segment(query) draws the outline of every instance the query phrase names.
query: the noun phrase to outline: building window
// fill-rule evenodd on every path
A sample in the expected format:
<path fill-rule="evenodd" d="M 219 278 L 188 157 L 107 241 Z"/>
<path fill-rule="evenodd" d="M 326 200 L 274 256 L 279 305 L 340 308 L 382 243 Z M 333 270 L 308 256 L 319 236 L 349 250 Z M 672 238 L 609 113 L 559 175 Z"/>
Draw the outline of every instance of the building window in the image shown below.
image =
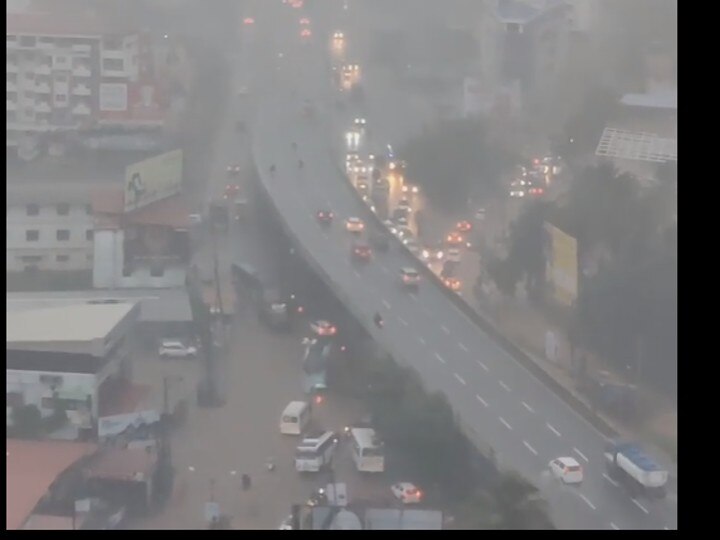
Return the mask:
<path fill-rule="evenodd" d="M 34 242 L 39 240 L 39 230 L 26 230 L 26 241 L 30 242 Z"/>
<path fill-rule="evenodd" d="M 157 264 L 152 264 L 150 270 L 150 275 L 153 277 L 161 277 L 164 275 L 164 271 L 165 269 L 163 264 L 161 263 L 155 263 Z"/>
<path fill-rule="evenodd" d="M 53 387 L 60 386 L 63 382 L 63 377 L 59 375 L 48 375 L 44 374 L 39 376 L 39 383 Z"/>
<path fill-rule="evenodd" d="M 21 256 L 19 257 L 20 261 L 26 264 L 36 264 L 41 262 L 42 260 L 42 256 L 40 255 L 24 255 L 26 256 Z"/>
<path fill-rule="evenodd" d="M 7 407 L 18 407 L 23 405 L 24 401 L 23 396 L 21 392 L 6 392 L 6 401 Z"/>
<path fill-rule="evenodd" d="M 55 409 L 56 401 L 56 399 L 52 397 L 45 397 L 41 399 L 41 408 L 46 410 Z"/>
<path fill-rule="evenodd" d="M 506 25 L 506 29 L 507 33 L 515 34 L 519 34 L 523 33 L 523 27 L 521 24 L 515 23 L 509 23 Z"/>
<path fill-rule="evenodd" d="M 67 102 L 67 94 L 55 94 L 55 102 L 59 104 L 63 104 Z"/>
<path fill-rule="evenodd" d="M 35 216 L 39 215 L 39 205 L 37 204 L 28 204 L 26 207 L 26 214 L 29 216 Z"/>
<path fill-rule="evenodd" d="M 68 241 L 70 238 L 70 231 L 66 229 L 61 229 L 56 231 L 56 239 L 59 241 Z"/>
<path fill-rule="evenodd" d="M 104 39 L 103 45 L 104 49 L 111 50 L 117 50 L 121 49 L 122 45 L 122 39 L 113 37 L 109 37 Z"/>
<path fill-rule="evenodd" d="M 70 209 L 70 205 L 67 203 L 60 203 L 56 206 L 57 212 L 57 214 L 61 216 L 67 216 L 69 213 Z"/>
<path fill-rule="evenodd" d="M 124 60 L 122 59 L 107 58 L 103 60 L 103 70 L 116 71 L 124 71 Z"/>
<path fill-rule="evenodd" d="M 94 231 L 92 229 L 88 229 L 87 231 L 86 229 L 86 240 L 88 241 L 92 241 L 93 239 L 93 235 Z"/>
<path fill-rule="evenodd" d="M 69 255 L 65 254 L 61 254 L 63 255 L 57 255 L 56 258 L 56 262 L 63 263 L 68 262 L 70 258 Z"/>

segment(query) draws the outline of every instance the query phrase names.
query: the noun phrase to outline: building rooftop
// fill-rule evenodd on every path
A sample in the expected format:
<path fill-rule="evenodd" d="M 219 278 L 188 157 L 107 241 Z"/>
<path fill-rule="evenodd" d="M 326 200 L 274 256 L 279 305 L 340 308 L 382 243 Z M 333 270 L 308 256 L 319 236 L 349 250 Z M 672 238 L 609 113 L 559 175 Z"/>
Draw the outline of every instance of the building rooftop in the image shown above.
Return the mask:
<path fill-rule="evenodd" d="M 106 20 L 101 19 L 92 13 L 84 12 L 60 13 L 58 9 L 53 12 L 28 11 L 15 12 L 6 14 L 6 33 L 12 35 L 49 36 L 60 36 L 67 37 L 71 36 L 86 37 L 109 35 L 122 35 L 128 33 L 127 30 Z"/>
<path fill-rule="evenodd" d="M 134 302 L 121 302 L 109 304 L 77 304 L 6 312 L 6 348 L 12 349 L 14 344 L 25 346 L 35 343 L 60 342 L 89 342 L 103 339 L 134 309 Z"/>
<path fill-rule="evenodd" d="M 671 161 L 677 161 L 677 139 L 664 138 L 651 133 L 621 130 L 612 128 L 605 128 L 598 144 L 595 154 L 602 157 L 659 163 L 665 163 Z"/>
<path fill-rule="evenodd" d="M 107 480 L 147 481 L 151 477 L 157 462 L 157 453 L 151 449 L 141 448 L 126 448 L 110 447 L 105 449 L 84 469 L 88 478 Z"/>
<path fill-rule="evenodd" d="M 79 460 L 94 453 L 97 449 L 96 444 L 48 440 L 38 441 L 6 439 L 6 462 L 6 530 L 20 529 L 51 486 L 62 473 Z"/>
<path fill-rule="evenodd" d="M 94 197 L 102 197 L 102 193 L 112 189 L 112 186 L 93 186 L 89 188 L 88 183 L 76 182 L 50 182 L 46 183 L 36 182 L 29 183 L 7 183 L 6 188 L 7 197 L 6 201 L 7 207 L 24 205 L 32 203 L 44 205 L 63 203 L 74 204 L 90 204 Z"/>
<path fill-rule="evenodd" d="M 677 110 L 677 92 L 669 91 L 667 92 L 658 93 L 628 94 L 622 96 L 620 103 L 625 106 L 661 109 Z"/>
<path fill-rule="evenodd" d="M 140 311 L 138 315 L 138 322 L 190 322 L 192 318 L 189 297 L 185 289 L 150 289 L 110 290 L 94 289 L 85 291 L 66 291 L 22 292 L 6 293 L 6 309 L 8 313 L 44 307 L 58 307 L 101 300 L 113 299 L 125 302 L 134 302 L 140 304 Z"/>

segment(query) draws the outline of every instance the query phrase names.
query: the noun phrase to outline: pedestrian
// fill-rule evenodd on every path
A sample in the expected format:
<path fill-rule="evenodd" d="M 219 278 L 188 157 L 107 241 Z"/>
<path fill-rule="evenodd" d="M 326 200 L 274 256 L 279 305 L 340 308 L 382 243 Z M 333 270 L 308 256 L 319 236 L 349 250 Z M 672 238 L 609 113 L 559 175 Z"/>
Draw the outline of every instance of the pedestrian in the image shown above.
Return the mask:
<path fill-rule="evenodd" d="M 247 491 L 251 488 L 251 478 L 248 474 L 243 474 L 241 477 L 242 490 Z"/>

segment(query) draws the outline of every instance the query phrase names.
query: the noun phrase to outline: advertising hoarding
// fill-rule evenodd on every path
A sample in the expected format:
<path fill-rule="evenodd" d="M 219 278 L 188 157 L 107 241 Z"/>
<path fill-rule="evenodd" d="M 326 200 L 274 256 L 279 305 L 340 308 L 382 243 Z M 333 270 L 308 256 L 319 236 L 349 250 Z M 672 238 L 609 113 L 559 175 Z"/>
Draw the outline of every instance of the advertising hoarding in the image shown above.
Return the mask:
<path fill-rule="evenodd" d="M 577 299 L 578 289 L 578 259 L 577 242 L 575 238 L 565 233 L 561 230 L 546 222 L 545 226 L 546 240 L 546 268 L 548 281 L 552 288 L 555 300 L 560 304 L 566 306 L 572 306 Z"/>
<path fill-rule="evenodd" d="M 136 210 L 156 201 L 161 200 L 181 191 L 183 156 L 182 150 L 175 150 L 142 161 L 131 165 L 126 168 L 125 181 L 125 212 Z"/>

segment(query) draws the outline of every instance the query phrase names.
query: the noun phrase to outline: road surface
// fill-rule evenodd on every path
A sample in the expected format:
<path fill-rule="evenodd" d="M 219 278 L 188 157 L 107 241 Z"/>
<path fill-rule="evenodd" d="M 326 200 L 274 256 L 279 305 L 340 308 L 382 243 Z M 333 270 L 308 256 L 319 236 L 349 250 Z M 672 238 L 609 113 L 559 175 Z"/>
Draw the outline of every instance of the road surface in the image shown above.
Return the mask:
<path fill-rule="evenodd" d="M 418 294 L 410 294 L 399 286 L 399 269 L 419 263 L 397 250 L 378 256 L 372 264 L 359 268 L 352 265 L 349 256 L 351 240 L 339 222 L 329 232 L 319 227 L 314 218 L 318 208 L 332 208 L 339 221 L 349 216 L 365 216 L 368 211 L 354 196 L 338 169 L 328 141 L 333 119 L 323 112 L 332 108 L 332 92 L 324 56 L 326 37 L 317 37 L 317 43 L 300 43 L 296 24 L 273 17 L 274 29 L 266 33 L 276 39 L 275 46 L 285 50 L 279 85 L 265 79 L 253 134 L 253 152 L 264 183 L 286 223 L 309 253 L 309 258 L 378 341 L 403 364 L 414 366 L 429 389 L 446 393 L 466 429 L 482 450 L 492 447 L 500 466 L 516 470 L 535 483 L 549 501 L 556 524 L 561 528 L 612 529 L 676 528 L 676 500 L 654 501 L 630 498 L 623 489 L 606 479 L 602 454 L 605 438 L 461 313 L 443 292 L 430 283 L 423 283 Z M 585 480 L 581 488 L 562 487 L 548 477 L 547 462 L 559 456 L 575 456 L 585 467 Z M 302 115 L 302 102 L 308 97 L 316 104 L 317 116 L 310 120 Z M 372 316 L 378 310 L 387 322 L 381 331 L 372 324 Z M 296 141 L 305 164 L 300 170 L 291 142 Z M 271 163 L 276 166 L 276 174 L 268 174 Z"/>

